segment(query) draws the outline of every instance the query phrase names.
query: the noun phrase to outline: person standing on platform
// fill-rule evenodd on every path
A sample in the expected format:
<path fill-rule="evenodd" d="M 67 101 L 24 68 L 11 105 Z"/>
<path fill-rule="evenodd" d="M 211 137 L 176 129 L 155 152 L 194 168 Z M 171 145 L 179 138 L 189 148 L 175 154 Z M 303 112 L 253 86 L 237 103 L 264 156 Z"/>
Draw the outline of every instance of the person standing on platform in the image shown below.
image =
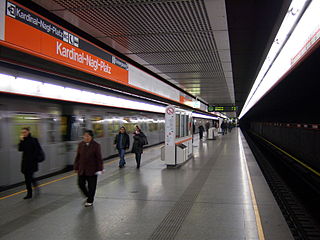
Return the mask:
<path fill-rule="evenodd" d="M 37 185 L 37 181 L 34 178 L 34 173 L 38 171 L 38 158 L 40 150 L 40 146 L 38 141 L 37 138 L 32 137 L 30 130 L 30 128 L 26 127 L 21 129 L 20 142 L 18 146 L 18 150 L 23 153 L 22 154 L 21 171 L 24 175 L 25 179 L 25 183 L 27 190 L 27 194 L 24 198 L 24 199 L 28 199 L 32 198 L 32 184 L 36 189 Z"/>
<path fill-rule="evenodd" d="M 74 164 L 74 169 L 77 174 L 78 172 L 78 183 L 79 187 L 83 194 L 87 197 L 87 201 L 85 203 L 85 207 L 89 207 L 93 205 L 94 199 L 97 183 L 97 176 L 103 173 L 103 164 L 101 154 L 101 149 L 100 144 L 93 140 L 93 130 L 85 130 L 83 137 L 83 141 L 79 143 L 77 153 Z"/>
<path fill-rule="evenodd" d="M 222 134 L 225 135 L 226 133 L 226 124 L 224 120 L 221 124 L 221 126 L 220 126 L 222 130 Z"/>
<path fill-rule="evenodd" d="M 229 124 L 227 125 L 228 127 L 229 134 L 232 130 L 232 126 L 233 128 L 232 123 L 231 121 L 227 123 Z"/>
<path fill-rule="evenodd" d="M 208 120 L 205 125 L 206 131 L 208 135 L 208 132 L 210 128 L 210 122 Z"/>
<path fill-rule="evenodd" d="M 199 129 L 199 135 L 201 141 L 203 138 L 204 127 L 201 125 L 197 128 Z"/>
<path fill-rule="evenodd" d="M 121 168 L 125 166 L 126 162 L 124 156 L 125 158 L 125 153 L 126 149 L 128 149 L 130 145 L 130 141 L 129 136 L 126 132 L 126 131 L 125 127 L 122 126 L 119 131 L 115 138 L 114 143 L 119 153 L 120 159 L 119 164 L 119 168 Z"/>
<path fill-rule="evenodd" d="M 144 145 L 148 144 L 147 139 L 145 135 L 137 125 L 135 130 L 133 138 L 134 140 L 132 149 L 132 153 L 135 153 L 135 156 L 138 170 L 140 168 L 141 158 L 141 156 L 143 152 L 143 145 Z"/>

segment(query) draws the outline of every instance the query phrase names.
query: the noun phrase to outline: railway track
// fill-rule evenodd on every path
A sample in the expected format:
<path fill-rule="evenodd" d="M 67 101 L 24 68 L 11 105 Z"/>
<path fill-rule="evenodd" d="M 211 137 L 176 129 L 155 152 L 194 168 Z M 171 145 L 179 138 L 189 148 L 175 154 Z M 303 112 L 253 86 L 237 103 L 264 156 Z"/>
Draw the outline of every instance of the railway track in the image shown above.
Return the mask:
<path fill-rule="evenodd" d="M 251 149 L 254 154 L 259 165 L 280 208 L 286 220 L 294 238 L 298 240 L 311 240 L 320 239 L 320 209 L 319 205 L 320 199 L 320 194 L 319 179 L 316 178 L 297 165 L 270 145 L 252 133 L 245 132 L 244 134 Z"/>

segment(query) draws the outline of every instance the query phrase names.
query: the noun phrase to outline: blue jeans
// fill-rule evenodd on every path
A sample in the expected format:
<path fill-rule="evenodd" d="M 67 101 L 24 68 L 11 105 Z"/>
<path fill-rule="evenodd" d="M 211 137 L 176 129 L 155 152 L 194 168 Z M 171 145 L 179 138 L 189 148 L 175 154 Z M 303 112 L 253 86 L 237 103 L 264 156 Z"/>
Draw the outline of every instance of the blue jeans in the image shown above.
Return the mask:
<path fill-rule="evenodd" d="M 122 165 L 126 164 L 124 157 L 125 155 L 125 149 L 118 149 L 120 158 L 119 165 L 120 166 L 124 166 Z"/>

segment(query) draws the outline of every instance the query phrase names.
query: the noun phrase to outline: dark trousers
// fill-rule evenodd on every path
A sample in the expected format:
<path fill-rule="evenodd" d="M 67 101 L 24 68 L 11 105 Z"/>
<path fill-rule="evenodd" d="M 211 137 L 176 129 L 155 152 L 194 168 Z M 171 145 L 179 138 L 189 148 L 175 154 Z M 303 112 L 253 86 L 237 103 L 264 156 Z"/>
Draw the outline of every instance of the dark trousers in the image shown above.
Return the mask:
<path fill-rule="evenodd" d="M 78 183 L 79 187 L 84 195 L 87 197 L 87 202 L 89 203 L 93 203 L 96 190 L 97 182 L 97 175 L 93 175 L 95 176 L 78 176 Z"/>
<path fill-rule="evenodd" d="M 141 161 L 141 157 L 142 153 L 139 152 L 135 152 L 136 161 L 138 169 L 140 166 Z"/>
<path fill-rule="evenodd" d="M 24 174 L 25 178 L 25 182 L 27 190 L 27 194 L 28 196 L 32 196 L 32 184 L 35 188 L 37 186 L 37 182 L 34 178 L 33 176 L 34 172 L 29 172 L 31 173 L 26 173 Z"/>
<path fill-rule="evenodd" d="M 199 133 L 200 137 L 201 140 L 203 137 L 203 132 L 200 131 Z"/>

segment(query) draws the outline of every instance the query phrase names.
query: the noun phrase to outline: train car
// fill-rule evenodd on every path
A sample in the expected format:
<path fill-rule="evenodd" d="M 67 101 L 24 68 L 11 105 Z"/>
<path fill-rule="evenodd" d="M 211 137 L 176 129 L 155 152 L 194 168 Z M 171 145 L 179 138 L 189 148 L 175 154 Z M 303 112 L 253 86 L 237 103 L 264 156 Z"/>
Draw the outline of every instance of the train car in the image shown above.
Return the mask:
<path fill-rule="evenodd" d="M 136 125 L 139 125 L 148 138 L 149 145 L 153 145 L 158 144 L 164 141 L 164 115 L 160 114 L 94 106 L 82 104 L 58 103 L 43 100 L 12 96 L 0 96 L 0 186 L 2 189 L 23 181 L 23 176 L 20 172 L 21 154 L 17 149 L 21 127 L 30 127 L 33 136 L 38 138 L 41 145 L 46 155 L 46 160 L 40 164 L 40 168 L 36 175 L 37 177 L 46 175 L 61 171 L 72 165 L 75 157 L 77 146 L 85 129 L 93 129 L 96 141 L 101 144 L 102 155 L 105 159 L 118 153 L 113 145 L 114 137 L 118 132 L 120 127 L 124 126 L 131 137 L 131 149 L 132 143 L 132 134 Z"/>
<path fill-rule="evenodd" d="M 40 168 L 35 177 L 45 177 L 71 168 L 75 157 L 77 146 L 85 129 L 92 129 L 95 135 L 95 140 L 101 144 L 102 154 L 104 159 L 114 156 L 118 153 L 113 145 L 114 138 L 120 127 L 124 126 L 131 137 L 132 146 L 132 134 L 136 125 L 139 125 L 148 138 L 149 146 L 164 142 L 165 123 L 164 118 L 165 103 L 152 102 L 148 99 L 139 98 L 122 93 L 104 89 L 98 86 L 84 84 L 52 75 L 40 74 L 36 72 L 22 70 L 5 66 L 0 66 L 0 118 L 0 191 L 23 182 L 23 176 L 20 172 L 21 154 L 17 149 L 21 128 L 30 126 L 33 137 L 37 137 L 46 155 L 46 160 L 40 164 Z M 199 113 L 194 123 L 211 124 L 215 123 L 211 120 L 203 119 Z"/>

